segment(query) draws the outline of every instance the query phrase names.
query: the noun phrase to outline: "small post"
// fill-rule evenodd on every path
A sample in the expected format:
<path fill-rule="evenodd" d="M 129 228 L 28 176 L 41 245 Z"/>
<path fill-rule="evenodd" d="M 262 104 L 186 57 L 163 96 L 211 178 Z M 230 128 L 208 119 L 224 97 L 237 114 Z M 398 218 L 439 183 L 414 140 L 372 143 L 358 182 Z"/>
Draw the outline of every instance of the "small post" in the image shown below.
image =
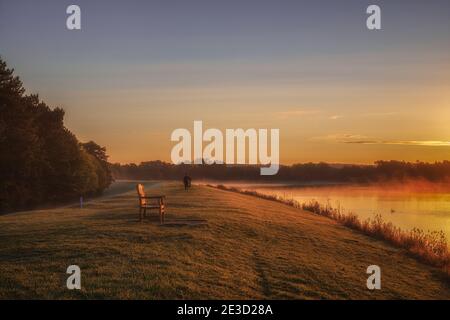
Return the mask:
<path fill-rule="evenodd" d="M 83 206 L 83 196 L 80 196 L 80 207 L 82 210 Z"/>

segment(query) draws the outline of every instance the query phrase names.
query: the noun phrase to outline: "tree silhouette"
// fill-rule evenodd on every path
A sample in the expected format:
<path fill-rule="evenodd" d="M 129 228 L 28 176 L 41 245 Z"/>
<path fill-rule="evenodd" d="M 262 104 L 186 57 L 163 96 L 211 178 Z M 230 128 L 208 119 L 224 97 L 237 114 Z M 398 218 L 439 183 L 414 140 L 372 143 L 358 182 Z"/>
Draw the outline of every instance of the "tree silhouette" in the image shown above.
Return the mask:
<path fill-rule="evenodd" d="M 8 68 L 6 63 L 0 57 L 0 212 L 25 208 L 44 202 L 74 199 L 80 195 L 97 194 L 109 186 L 112 180 L 111 173 L 107 164 L 106 150 L 93 142 L 83 145 L 77 140 L 76 136 L 64 126 L 64 110 L 60 108 L 52 109 L 39 99 L 38 95 L 26 95 L 21 79 L 14 75 L 14 70 Z"/>

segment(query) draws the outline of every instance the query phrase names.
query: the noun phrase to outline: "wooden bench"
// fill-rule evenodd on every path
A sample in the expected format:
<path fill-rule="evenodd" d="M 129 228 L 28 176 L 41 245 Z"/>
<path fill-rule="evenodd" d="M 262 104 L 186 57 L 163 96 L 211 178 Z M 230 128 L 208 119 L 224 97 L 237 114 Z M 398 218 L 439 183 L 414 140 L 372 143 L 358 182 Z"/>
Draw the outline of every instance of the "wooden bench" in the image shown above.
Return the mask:
<path fill-rule="evenodd" d="M 146 216 L 147 210 L 155 209 L 159 209 L 160 220 L 160 224 L 164 223 L 165 205 L 165 195 L 151 196 L 146 196 L 143 184 L 137 184 L 136 187 L 139 199 L 139 218 L 142 222 L 142 218 Z"/>

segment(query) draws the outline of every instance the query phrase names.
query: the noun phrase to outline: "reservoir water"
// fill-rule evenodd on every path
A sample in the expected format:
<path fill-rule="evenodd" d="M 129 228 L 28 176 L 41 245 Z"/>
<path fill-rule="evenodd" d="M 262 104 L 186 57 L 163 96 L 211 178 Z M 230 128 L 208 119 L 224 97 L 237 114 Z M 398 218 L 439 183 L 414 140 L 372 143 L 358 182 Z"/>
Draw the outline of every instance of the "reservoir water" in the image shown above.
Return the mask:
<path fill-rule="evenodd" d="M 405 230 L 409 230 L 413 228 L 419 228 L 425 231 L 444 231 L 449 241 L 450 237 L 450 188 L 440 186 L 423 188 L 419 187 L 411 187 L 399 185 L 393 186 L 351 185 L 307 185 L 301 186 L 277 184 L 252 184 L 230 183 L 226 185 L 248 190 L 253 190 L 264 194 L 275 195 L 288 199 L 293 199 L 303 203 L 315 200 L 322 204 L 329 204 L 334 208 L 340 208 L 343 213 L 351 212 L 357 215 L 363 220 L 374 217 L 377 213 L 382 215 L 384 221 L 388 221 Z"/>

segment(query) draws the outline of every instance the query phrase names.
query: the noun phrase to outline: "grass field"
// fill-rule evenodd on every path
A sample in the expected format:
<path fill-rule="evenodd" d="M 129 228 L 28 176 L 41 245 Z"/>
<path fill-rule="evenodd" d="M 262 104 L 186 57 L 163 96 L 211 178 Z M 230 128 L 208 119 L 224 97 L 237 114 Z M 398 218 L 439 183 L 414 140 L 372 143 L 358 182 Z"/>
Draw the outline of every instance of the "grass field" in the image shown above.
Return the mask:
<path fill-rule="evenodd" d="M 437 269 L 424 265 L 407 255 L 404 250 L 392 248 L 384 243 L 355 232 L 329 219 L 276 202 L 202 186 L 195 186 L 186 193 L 178 183 L 146 183 L 148 193 L 167 194 L 168 207 L 166 218 L 168 224 L 162 227 L 156 214 L 143 223 L 138 222 L 137 201 L 133 182 L 121 182 L 119 192 L 112 192 L 106 197 L 86 203 L 84 208 L 70 207 L 16 213 L 0 216 L 0 298 L 73 299 L 272 299 L 450 299 L 450 286 Z M 366 267 L 374 264 L 380 266 L 382 271 L 382 290 L 370 292 L 366 287 Z M 82 291 L 66 289 L 66 268 L 71 264 L 79 265 L 82 271 Z M 191 225 L 183 223 L 200 219 L 207 220 L 207 225 Z"/>

